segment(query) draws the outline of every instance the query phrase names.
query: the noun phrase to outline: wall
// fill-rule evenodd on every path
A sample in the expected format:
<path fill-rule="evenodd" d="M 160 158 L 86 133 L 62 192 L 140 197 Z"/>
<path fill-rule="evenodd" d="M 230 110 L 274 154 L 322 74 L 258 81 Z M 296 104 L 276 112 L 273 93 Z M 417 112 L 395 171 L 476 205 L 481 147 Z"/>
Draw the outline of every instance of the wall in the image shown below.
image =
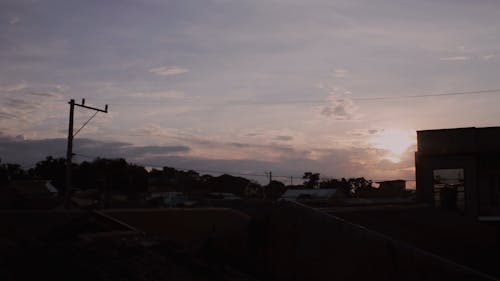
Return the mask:
<path fill-rule="evenodd" d="M 148 235 L 159 236 L 179 244 L 189 249 L 209 246 L 214 249 L 221 255 L 231 258 L 238 258 L 243 259 L 247 253 L 248 229 L 250 217 L 240 212 L 229 209 L 221 208 L 200 208 L 192 209 L 170 208 L 168 209 L 134 209 L 106 210 L 105 213 L 147 233 Z"/>
<path fill-rule="evenodd" d="M 367 229 L 347 222 L 341 219 L 304 207 L 296 206 L 291 203 L 286 203 L 274 211 L 267 223 L 268 230 L 257 253 L 259 263 L 254 267 L 260 270 L 260 276 L 269 276 L 269 280 L 403 280 L 491 280 L 486 276 L 476 273 L 458 265 L 408 245 Z"/>

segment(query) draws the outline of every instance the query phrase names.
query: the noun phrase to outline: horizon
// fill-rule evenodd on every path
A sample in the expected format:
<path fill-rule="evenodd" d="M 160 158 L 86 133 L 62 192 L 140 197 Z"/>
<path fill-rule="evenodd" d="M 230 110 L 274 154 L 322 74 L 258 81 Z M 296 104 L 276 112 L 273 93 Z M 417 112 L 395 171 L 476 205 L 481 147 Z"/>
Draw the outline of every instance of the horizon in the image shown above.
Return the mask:
<path fill-rule="evenodd" d="M 414 155 L 417 130 L 498 126 L 500 94 L 497 74 L 500 70 L 500 3 L 493 1 L 476 3 L 449 1 L 383 1 L 376 4 L 368 1 L 237 1 L 224 0 L 164 2 L 153 0 L 134 2 L 21 1 L 7 0 L 0 4 L 1 67 L 0 72 L 0 157 L 3 163 L 12 162 L 28 167 L 48 156 L 65 157 L 69 100 L 85 98 L 88 105 L 98 107 L 109 105 L 109 114 L 98 114 L 75 138 L 75 161 L 85 161 L 87 157 L 120 158 L 145 166 L 164 166 L 221 171 L 237 174 L 264 174 L 269 171 L 277 175 L 299 176 L 308 171 L 332 177 L 363 177 L 377 180 L 414 179 Z M 76 131 L 94 112 L 76 108 L 75 113 Z"/>

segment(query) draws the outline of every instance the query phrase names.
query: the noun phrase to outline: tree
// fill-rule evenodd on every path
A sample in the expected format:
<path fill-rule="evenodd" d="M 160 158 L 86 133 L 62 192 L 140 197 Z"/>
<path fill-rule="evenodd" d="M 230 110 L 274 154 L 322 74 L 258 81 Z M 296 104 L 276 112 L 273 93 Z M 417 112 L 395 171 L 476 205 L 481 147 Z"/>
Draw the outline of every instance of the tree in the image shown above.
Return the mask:
<path fill-rule="evenodd" d="M 351 186 L 351 189 L 353 193 L 370 190 L 371 189 L 373 188 L 372 185 L 373 182 L 371 180 L 367 180 L 363 177 L 358 177 L 360 178 L 351 178 L 350 177 L 349 182 Z"/>
<path fill-rule="evenodd" d="M 371 180 L 366 180 L 363 176 L 358 178 L 351 178 L 347 179 L 343 178 L 341 180 L 335 179 L 330 179 L 320 182 L 320 188 L 335 188 L 343 191 L 346 195 L 351 195 L 357 192 L 364 191 L 368 190 L 373 188 Z"/>
<path fill-rule="evenodd" d="M 267 199 L 274 200 L 278 199 L 286 190 L 286 188 L 285 184 L 279 181 L 273 180 L 265 187 L 264 188 L 265 198 Z"/>
<path fill-rule="evenodd" d="M 61 157 L 59 158 L 54 158 L 51 156 L 47 156 L 45 160 L 37 162 L 35 168 L 30 170 L 30 174 L 43 179 L 51 180 L 52 184 L 59 190 L 62 190 L 65 186 L 66 161 L 66 159 Z M 72 165 L 76 167 L 76 164 Z"/>
<path fill-rule="evenodd" d="M 319 173 L 305 172 L 302 178 L 306 181 L 304 181 L 304 186 L 307 188 L 315 188 L 318 186 L 320 178 L 320 174 Z"/>
<path fill-rule="evenodd" d="M 0 159 L 0 186 L 2 186 L 6 185 L 13 180 L 20 179 L 27 177 L 27 173 L 22 169 L 20 165 L 17 164 L 5 163 L 2 164 Z"/>

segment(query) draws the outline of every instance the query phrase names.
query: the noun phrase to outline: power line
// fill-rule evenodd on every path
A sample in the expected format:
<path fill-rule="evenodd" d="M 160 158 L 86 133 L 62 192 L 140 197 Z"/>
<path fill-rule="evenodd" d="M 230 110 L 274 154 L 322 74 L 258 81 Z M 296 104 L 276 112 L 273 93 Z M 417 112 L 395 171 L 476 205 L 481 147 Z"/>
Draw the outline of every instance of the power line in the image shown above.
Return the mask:
<path fill-rule="evenodd" d="M 421 94 L 417 95 L 399 96 L 391 96 L 375 97 L 371 97 L 351 98 L 354 100 L 367 100 L 365 101 L 374 100 L 382 100 L 397 99 L 414 98 L 435 97 L 448 96 L 469 95 L 476 95 L 485 94 L 500 93 L 500 89 L 492 89 L 488 90 L 469 91 L 457 92 L 451 92 L 435 94 Z"/>
<path fill-rule="evenodd" d="M 459 96 L 472 95 L 479 95 L 500 93 L 500 89 L 484 89 L 486 90 L 462 91 L 456 92 L 434 93 L 407 95 L 384 96 L 372 97 L 348 97 L 348 99 L 358 101 L 371 101 L 388 100 L 409 99 L 433 97 Z M 207 106 L 232 106 L 258 104 L 266 105 L 294 104 L 305 104 L 309 103 L 311 104 L 322 103 L 329 100 L 323 99 L 316 99 L 300 100 L 294 99 L 296 100 L 282 100 L 272 101 L 266 100 L 258 101 L 254 100 L 220 103 L 201 104 Z M 153 100 L 117 101 L 112 103 L 119 105 L 155 104 L 169 104 L 176 105 L 189 103 L 190 100 L 174 100 L 170 99 L 162 100 L 155 99 Z M 112 98 L 108 98 L 96 97 L 97 100 L 112 100 Z M 132 96 L 131 99 L 135 99 Z"/>
<path fill-rule="evenodd" d="M 73 134 L 73 137 L 77 135 L 92 119 L 97 115 L 99 111 L 95 111 L 95 112 L 88 120 L 84 122 L 82 126 Z"/>

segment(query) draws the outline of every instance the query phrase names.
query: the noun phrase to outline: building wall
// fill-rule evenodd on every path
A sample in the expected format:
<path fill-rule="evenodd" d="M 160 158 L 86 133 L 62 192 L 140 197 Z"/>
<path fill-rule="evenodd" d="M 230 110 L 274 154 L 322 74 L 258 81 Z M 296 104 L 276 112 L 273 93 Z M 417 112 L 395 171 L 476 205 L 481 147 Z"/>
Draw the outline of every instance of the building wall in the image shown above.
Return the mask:
<path fill-rule="evenodd" d="M 427 155 L 420 155 L 417 151 L 416 156 L 416 176 L 417 184 L 416 193 L 418 202 L 423 202 L 434 206 L 434 179 L 433 174 L 434 170 L 443 169 L 464 169 L 465 208 L 465 214 L 473 216 L 477 215 L 477 178 L 476 159 L 474 155 L 431 156 Z"/>
<path fill-rule="evenodd" d="M 256 268 L 260 275 L 269 276 L 269 280 L 283 281 L 288 280 L 435 280 L 488 280 L 463 267 L 407 244 L 361 226 L 353 224 L 337 217 L 306 207 L 283 201 L 272 213 L 267 223 L 267 230 L 260 241 L 261 247 L 252 247 L 256 250 L 257 260 Z"/>
<path fill-rule="evenodd" d="M 490 197 L 500 195 L 492 192 L 491 181 L 497 177 L 500 185 L 500 127 L 491 127 L 487 128 L 467 128 L 421 131 L 417 132 L 418 150 L 415 154 L 415 160 L 417 187 L 417 201 L 434 205 L 433 184 L 433 171 L 439 169 L 464 169 L 465 209 L 465 215 L 476 216 L 485 212 L 489 214 L 500 214 L 500 206 L 489 209 L 488 205 L 496 199 Z"/>
<path fill-rule="evenodd" d="M 241 259 L 246 256 L 247 251 L 248 229 L 250 221 L 250 217 L 240 212 L 234 210 L 223 208 L 198 208 L 194 209 L 172 208 L 167 209 L 138 209 L 104 210 L 105 213 L 128 224 L 145 232 L 150 235 L 159 236 L 172 241 L 188 248 L 196 248 L 209 246 L 215 249 L 221 254 L 227 256 Z"/>
<path fill-rule="evenodd" d="M 428 155 L 445 154 L 457 154 L 471 153 L 475 152 L 476 147 L 475 144 L 475 128 L 464 128 L 462 129 L 448 129 L 440 130 L 418 131 L 417 134 L 417 148 L 420 153 Z"/>

